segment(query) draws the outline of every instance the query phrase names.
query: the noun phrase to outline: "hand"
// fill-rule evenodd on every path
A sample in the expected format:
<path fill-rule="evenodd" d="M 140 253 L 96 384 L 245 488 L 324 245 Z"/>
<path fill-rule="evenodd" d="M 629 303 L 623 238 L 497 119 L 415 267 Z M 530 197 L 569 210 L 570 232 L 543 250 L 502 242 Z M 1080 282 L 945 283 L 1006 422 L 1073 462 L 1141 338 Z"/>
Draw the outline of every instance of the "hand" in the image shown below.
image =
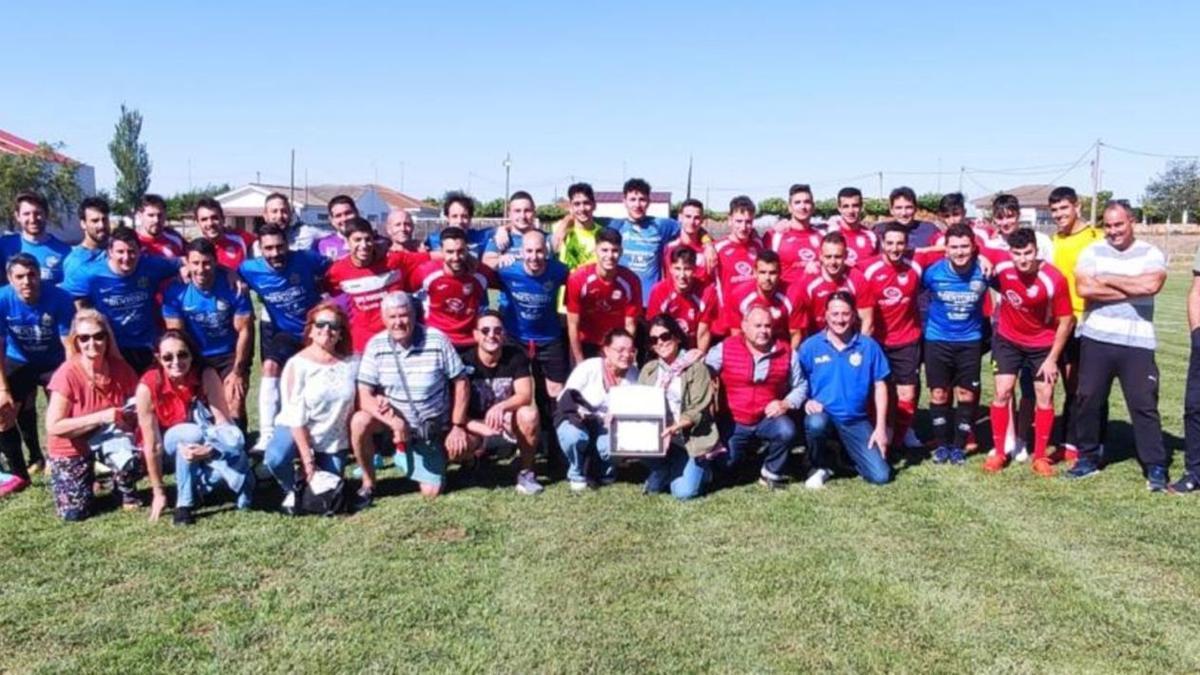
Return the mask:
<path fill-rule="evenodd" d="M 507 267 L 511 265 L 515 262 L 516 258 L 511 254 L 507 254 L 500 255 L 497 262 L 498 268 L 503 268 Z"/>
<path fill-rule="evenodd" d="M 384 397 L 380 396 L 376 398 L 376 413 L 383 417 L 391 416 L 394 412 L 389 402 Z"/>
<path fill-rule="evenodd" d="M 245 397 L 247 386 L 246 376 L 236 369 L 224 378 L 223 384 L 230 407 L 235 414 L 240 407 L 240 403 Z"/>
<path fill-rule="evenodd" d="M 156 522 L 167 505 L 167 499 L 164 491 L 161 487 L 153 488 L 152 497 L 148 518 L 149 522 Z"/>
<path fill-rule="evenodd" d="M 445 441 L 445 446 L 448 457 L 451 461 L 456 461 L 462 457 L 466 452 L 468 445 L 467 435 L 464 429 L 458 426 L 453 426 L 447 435 Z"/>
<path fill-rule="evenodd" d="M 1040 379 L 1049 384 L 1054 384 L 1058 378 L 1059 372 L 1057 364 L 1054 360 L 1047 358 L 1037 372 L 1034 379 Z"/>
<path fill-rule="evenodd" d="M 407 425 L 402 417 L 397 415 L 393 417 L 392 421 L 389 425 L 392 431 L 392 439 L 394 444 L 398 446 L 407 443 Z"/>
<path fill-rule="evenodd" d="M 668 426 L 663 430 L 661 436 L 664 441 L 668 441 L 674 434 L 680 431 L 680 427 L 677 423 L 672 425 Z"/>
<path fill-rule="evenodd" d="M 875 447 L 880 453 L 886 461 L 887 455 L 887 434 L 885 429 L 877 427 L 873 431 L 868 441 L 868 448 Z"/>
<path fill-rule="evenodd" d="M 133 431 L 136 427 L 136 414 L 123 408 L 114 407 L 105 412 L 111 411 L 111 423 L 118 429 L 124 431 Z"/>
<path fill-rule="evenodd" d="M 790 410 L 790 406 L 785 400 L 773 400 L 765 407 L 765 413 L 768 418 L 775 418 L 786 414 Z"/>
<path fill-rule="evenodd" d="M 508 250 L 512 242 L 510 237 L 509 226 L 505 225 L 497 228 L 494 235 L 494 239 L 497 249 L 502 253 Z"/>
<path fill-rule="evenodd" d="M 805 412 L 808 414 L 818 414 L 823 412 L 824 408 L 822 403 L 814 399 L 809 399 L 805 404 Z"/>
<path fill-rule="evenodd" d="M 704 244 L 704 262 L 708 272 L 714 272 L 718 260 L 715 246 L 712 241 L 709 241 Z"/>
<path fill-rule="evenodd" d="M 212 448 L 206 445 L 196 444 L 189 444 L 181 447 L 178 451 L 182 452 L 185 458 L 192 462 L 198 462 L 205 461 L 211 458 L 213 453 Z"/>
<path fill-rule="evenodd" d="M 994 271 L 994 266 L 990 259 L 981 254 L 977 257 L 982 275 L 986 278 L 991 278 Z"/>
<path fill-rule="evenodd" d="M 485 416 L 485 423 L 492 429 L 498 432 L 503 431 L 503 426 L 505 410 L 501 404 L 494 404 L 487 412 Z"/>

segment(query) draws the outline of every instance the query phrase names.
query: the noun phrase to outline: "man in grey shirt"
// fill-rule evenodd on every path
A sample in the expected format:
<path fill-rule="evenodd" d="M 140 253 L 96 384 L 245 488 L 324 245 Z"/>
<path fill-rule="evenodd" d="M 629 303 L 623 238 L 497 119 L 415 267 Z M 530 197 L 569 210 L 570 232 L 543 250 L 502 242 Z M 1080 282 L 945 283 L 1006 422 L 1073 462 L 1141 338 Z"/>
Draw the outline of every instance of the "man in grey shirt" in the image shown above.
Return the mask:
<path fill-rule="evenodd" d="M 1081 367 L 1073 430 L 1080 457 L 1066 475 L 1071 478 L 1081 478 L 1097 474 L 1101 465 L 1100 440 L 1103 418 L 1114 378 L 1119 380 L 1127 403 L 1134 431 L 1136 450 L 1145 470 L 1148 489 L 1158 492 L 1167 490 L 1169 457 L 1164 447 L 1158 406 L 1159 372 L 1153 355 L 1157 344 L 1153 320 L 1154 296 L 1161 291 L 1166 278 L 1166 262 L 1161 250 L 1146 242 L 1135 239 L 1133 228 L 1136 217 L 1126 201 L 1109 202 L 1103 213 L 1105 240 L 1086 248 L 1079 257 L 1075 270 L 1077 291 L 1086 302 L 1079 332 L 1081 339 Z"/>

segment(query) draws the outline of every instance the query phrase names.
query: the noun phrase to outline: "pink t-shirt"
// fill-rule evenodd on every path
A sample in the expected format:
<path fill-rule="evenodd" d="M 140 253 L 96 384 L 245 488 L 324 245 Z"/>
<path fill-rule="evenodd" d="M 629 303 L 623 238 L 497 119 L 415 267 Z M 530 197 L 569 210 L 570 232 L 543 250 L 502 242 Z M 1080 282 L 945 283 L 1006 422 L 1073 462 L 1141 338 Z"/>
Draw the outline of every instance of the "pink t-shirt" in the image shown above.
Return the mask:
<path fill-rule="evenodd" d="M 112 407 L 121 407 L 134 395 L 138 381 L 137 374 L 121 359 L 111 359 L 108 364 L 109 376 L 107 383 L 101 386 L 89 378 L 76 358 L 70 359 L 55 371 L 48 385 L 49 392 L 60 394 L 68 400 L 67 417 L 77 417 Z M 81 457 L 88 453 L 87 434 L 78 437 L 70 438 L 48 435 L 48 455 L 53 458 Z"/>

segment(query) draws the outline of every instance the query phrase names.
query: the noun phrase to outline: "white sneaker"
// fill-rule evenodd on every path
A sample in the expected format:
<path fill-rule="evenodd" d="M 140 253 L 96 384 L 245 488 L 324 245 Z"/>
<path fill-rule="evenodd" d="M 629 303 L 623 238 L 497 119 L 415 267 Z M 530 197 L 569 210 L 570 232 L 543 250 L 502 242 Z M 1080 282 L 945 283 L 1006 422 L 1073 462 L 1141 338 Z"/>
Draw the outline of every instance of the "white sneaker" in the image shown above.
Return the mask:
<path fill-rule="evenodd" d="M 577 494 L 585 492 L 589 489 L 590 485 L 588 481 L 584 480 L 585 481 L 569 481 L 569 488 L 571 492 Z"/>
<path fill-rule="evenodd" d="M 258 440 L 251 450 L 258 453 L 264 453 L 272 437 L 272 434 L 260 434 Z"/>
<path fill-rule="evenodd" d="M 832 475 L 831 470 L 819 468 L 812 470 L 804 483 L 805 488 L 811 490 L 816 490 L 823 489 L 825 484 Z"/>
<path fill-rule="evenodd" d="M 1020 463 L 1024 463 L 1029 461 L 1030 455 L 1024 442 L 1020 442 L 1017 446 L 1017 450 L 1013 457 L 1014 461 Z"/>

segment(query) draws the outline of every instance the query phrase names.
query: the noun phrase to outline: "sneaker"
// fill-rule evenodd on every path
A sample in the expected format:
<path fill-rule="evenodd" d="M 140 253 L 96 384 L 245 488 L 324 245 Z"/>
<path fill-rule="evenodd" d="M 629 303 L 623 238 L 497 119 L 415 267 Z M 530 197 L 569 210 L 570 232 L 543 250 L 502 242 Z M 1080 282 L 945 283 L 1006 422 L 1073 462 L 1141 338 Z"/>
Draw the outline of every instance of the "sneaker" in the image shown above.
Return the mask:
<path fill-rule="evenodd" d="M 525 495 L 536 495 L 543 492 L 544 488 L 537 480 L 535 473 L 530 470 L 523 470 L 518 473 L 515 488 L 518 494 Z"/>
<path fill-rule="evenodd" d="M 1147 478 L 1147 489 L 1152 492 L 1164 492 L 1168 490 L 1169 478 L 1167 468 L 1161 465 L 1152 465 L 1147 468 L 1146 476 Z"/>
<path fill-rule="evenodd" d="M 955 447 L 950 449 L 949 463 L 953 465 L 960 465 L 965 464 L 967 452 L 964 449 Z"/>
<path fill-rule="evenodd" d="M 352 512 L 356 513 L 370 508 L 373 504 L 373 496 L 371 491 L 361 487 L 356 493 L 351 506 Z"/>
<path fill-rule="evenodd" d="M 1065 477 L 1072 479 L 1078 479 L 1090 477 L 1095 475 L 1100 471 L 1100 467 L 1094 460 L 1087 458 L 1079 458 L 1074 464 L 1071 469 L 1066 472 Z"/>
<path fill-rule="evenodd" d="M 819 468 L 812 470 L 804 483 L 805 488 L 811 490 L 823 489 L 826 483 L 832 476 L 832 472 L 827 469 Z"/>
<path fill-rule="evenodd" d="M 273 434 L 260 434 L 257 441 L 253 447 L 252 445 L 251 452 L 261 454 L 265 452 Z"/>
<path fill-rule="evenodd" d="M 296 500 L 295 491 L 289 491 L 285 496 L 281 504 L 280 511 L 287 516 L 296 516 L 296 511 L 295 504 Z"/>
<path fill-rule="evenodd" d="M 1019 443 L 1017 451 L 1013 457 L 1014 461 L 1018 463 L 1024 463 L 1029 461 L 1030 457 L 1027 447 L 1023 443 Z"/>
<path fill-rule="evenodd" d="M 195 524 L 195 519 L 190 507 L 176 507 L 173 512 L 173 524 L 177 526 L 190 526 Z"/>
<path fill-rule="evenodd" d="M 373 459 L 373 465 L 376 470 L 377 471 L 385 468 L 385 463 L 383 457 L 377 453 Z M 351 472 L 354 479 L 361 479 L 363 475 L 363 471 L 361 467 L 356 464 Z"/>
<path fill-rule="evenodd" d="M 10 494 L 14 494 L 23 490 L 29 486 L 29 482 L 19 476 L 11 475 L 0 484 L 0 496 L 5 496 Z"/>
<path fill-rule="evenodd" d="M 1078 461 L 1079 455 L 1078 450 L 1073 446 L 1064 443 L 1056 448 L 1055 452 L 1051 456 L 1052 461 L 1056 463 L 1062 462 L 1069 463 L 1074 463 Z"/>
<path fill-rule="evenodd" d="M 1041 457 L 1040 458 L 1034 459 L 1031 465 L 1031 470 L 1037 474 L 1046 477 L 1052 477 L 1056 475 L 1056 471 L 1053 464 L 1049 458 Z"/>
<path fill-rule="evenodd" d="M 764 469 L 760 471 L 759 484 L 771 491 L 786 489 L 787 485 L 787 481 L 786 477 L 777 475 Z"/>
<path fill-rule="evenodd" d="M 40 474 L 46 472 L 45 463 L 42 461 L 37 461 L 30 464 L 27 470 L 31 476 Z"/>
<path fill-rule="evenodd" d="M 1200 490 L 1200 479 L 1190 472 L 1185 472 L 1181 478 L 1173 484 L 1169 486 L 1168 491 L 1172 494 L 1186 494 Z"/>
<path fill-rule="evenodd" d="M 576 494 L 583 494 L 591 488 L 591 484 L 587 480 L 573 481 L 569 481 L 569 488 L 571 493 Z"/>
<path fill-rule="evenodd" d="M 1005 467 L 1007 463 L 1007 457 L 1004 453 L 998 452 L 991 452 L 988 456 L 983 466 L 983 471 L 990 473 L 994 473 L 1002 471 Z"/>
<path fill-rule="evenodd" d="M 950 460 L 952 448 L 948 446 L 938 446 L 933 453 L 932 461 L 936 464 L 944 464 L 949 462 Z"/>

